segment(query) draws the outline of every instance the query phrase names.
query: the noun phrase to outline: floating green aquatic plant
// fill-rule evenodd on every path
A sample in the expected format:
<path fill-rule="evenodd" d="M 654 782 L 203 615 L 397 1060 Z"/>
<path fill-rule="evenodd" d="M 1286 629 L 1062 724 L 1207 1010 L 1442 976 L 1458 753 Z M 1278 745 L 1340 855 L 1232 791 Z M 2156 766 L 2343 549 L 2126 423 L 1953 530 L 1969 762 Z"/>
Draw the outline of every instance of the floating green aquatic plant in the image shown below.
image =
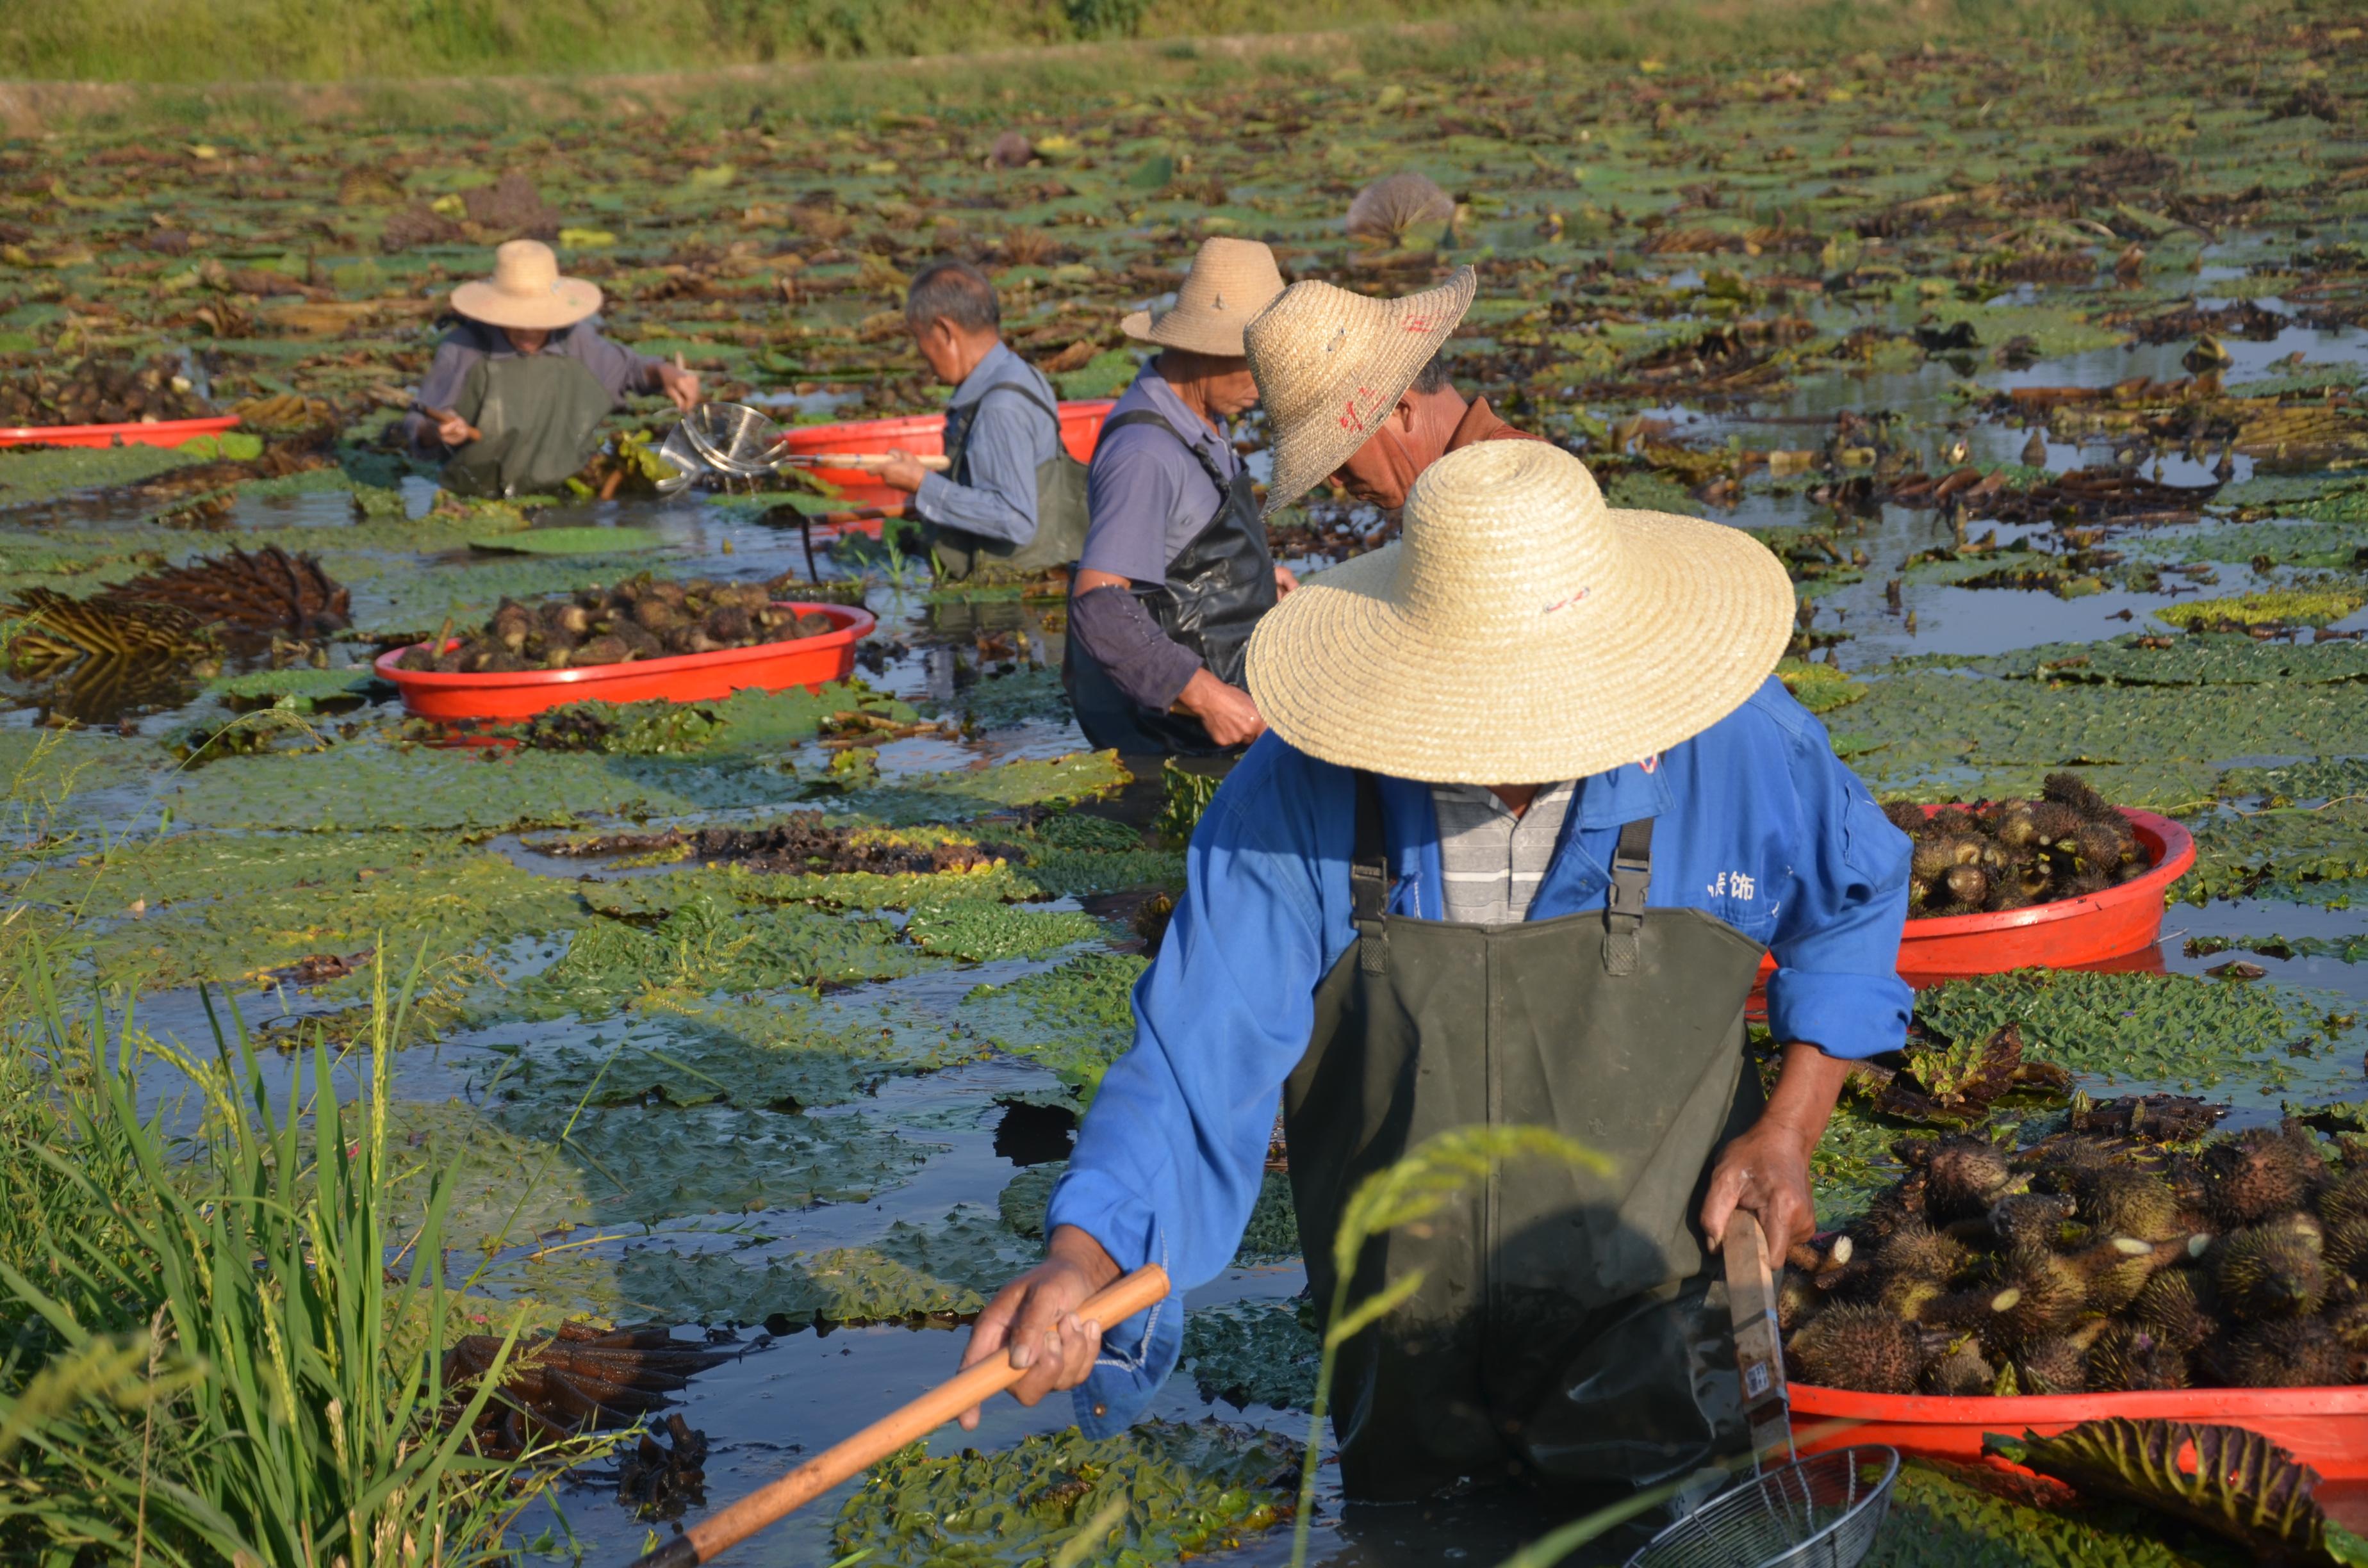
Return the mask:
<path fill-rule="evenodd" d="M 907 937 L 926 952 L 976 962 L 1017 957 L 1038 958 L 1107 935 L 1107 927 L 1096 918 L 1079 912 L 1032 912 L 1028 906 L 973 897 L 940 898 L 914 907 L 904 929 Z"/>
<path fill-rule="evenodd" d="M 306 712 L 320 702 L 364 696 L 375 691 L 391 691 L 370 668 L 317 669 L 302 666 L 276 670 L 262 670 L 217 679 L 210 684 L 207 691 L 234 707 L 296 703 Z"/>
<path fill-rule="evenodd" d="M 2327 1044 L 2353 1027 L 2338 1010 L 2342 998 L 2266 983 L 2233 983 L 2193 976 L 2029 970 L 1945 983 L 1918 994 L 1915 1016 L 1921 1024 L 1950 1039 L 1986 1035 L 2009 1023 L 2018 1023 L 2030 1051 L 2070 1071 L 2112 1081 L 2169 1085 L 2190 1090 L 2208 1088 L 2231 1076 L 2258 1074 L 2265 1083 L 2285 1076 L 2289 1053 Z"/>
<path fill-rule="evenodd" d="M 2228 807 L 2196 826 L 2197 862 L 2193 869 L 2173 891 L 2185 901 L 2200 905 L 2213 898 L 2258 895 L 2313 902 L 2312 888 L 2318 884 L 2339 884 L 2368 875 L 2368 800 L 2342 796 L 2314 807 L 2290 804 L 2241 812 Z"/>
<path fill-rule="evenodd" d="M 1203 1399 L 1221 1399 L 1239 1407 L 1261 1404 L 1304 1412 L 1312 1408 L 1322 1346 L 1322 1337 L 1303 1322 L 1300 1304 L 1293 1301 L 1253 1301 L 1192 1309 L 1187 1314 L 1179 1362 L 1190 1369 Z"/>
<path fill-rule="evenodd" d="M 962 1006 L 977 1018 L 976 1028 L 1000 1049 L 1027 1059 L 1054 1073 L 1081 1100 L 1088 1102 L 1106 1068 L 1133 1044 L 1134 1026 L 1131 989 L 1148 963 L 1135 955 L 1101 952 L 1082 954 L 1049 971 L 999 985 L 982 985 L 966 994 Z"/>
<path fill-rule="evenodd" d="M 1856 680 L 1835 665 L 1788 658 L 1779 664 L 1775 673 L 1790 691 L 1811 713 L 1822 716 L 1862 699 L 1867 694 L 1867 685 Z"/>
<path fill-rule="evenodd" d="M 2343 619 L 2368 602 L 2368 595 L 2351 587 L 2271 588 L 2224 597 L 2189 600 L 2154 608 L 2150 613 L 2159 620 L 2183 629 L 2302 625 L 2317 626 Z"/>
<path fill-rule="evenodd" d="M 655 529 L 631 526 L 533 528 L 469 540 L 469 547 L 481 552 L 541 556 L 577 556 L 632 552 L 659 548 L 666 540 Z"/>
<path fill-rule="evenodd" d="M 2350 641 L 2307 643 L 2259 640 L 2239 634 L 2206 632 L 2172 639 L 2135 633 L 2103 642 L 2044 644 L 2002 654 L 1984 656 L 1922 655 L 1902 665 L 1941 665 L 1972 673 L 2065 682 L 2178 686 L 2340 683 L 2368 678 L 2368 645 Z"/>
<path fill-rule="evenodd" d="M 2177 1539 L 2161 1516 L 2128 1504 L 2109 1502 L 2071 1514 L 2037 1505 L 2029 1497 L 2003 1496 L 1995 1480 L 1966 1470 L 1912 1460 L 1904 1463 L 1893 1488 L 1892 1522 L 1881 1532 L 1866 1562 L 1867 1568 L 2238 1568 L 2245 1559 L 2210 1539 Z"/>
<path fill-rule="evenodd" d="M 1165 847 L 1180 850 L 1187 846 L 1199 821 L 1222 782 L 1222 775 L 1190 769 L 1171 757 L 1162 763 L 1162 805 L 1152 824 L 1155 835 Z"/>
<path fill-rule="evenodd" d="M 843 1506 L 833 1533 L 833 1551 L 843 1553 L 867 1549 L 887 1568 L 952 1568 L 952 1564 L 1041 1564 L 1087 1527 L 1100 1537 L 1090 1547 L 1097 1560 L 1151 1565 L 1229 1548 L 1287 1517 L 1292 1447 L 1275 1435 L 1209 1422 L 1188 1425 L 1149 1420 L 1115 1437 L 1089 1441 L 1076 1431 L 1031 1435 L 1008 1450 L 985 1454 L 973 1448 L 939 1459 L 919 1443 L 877 1466 Z"/>

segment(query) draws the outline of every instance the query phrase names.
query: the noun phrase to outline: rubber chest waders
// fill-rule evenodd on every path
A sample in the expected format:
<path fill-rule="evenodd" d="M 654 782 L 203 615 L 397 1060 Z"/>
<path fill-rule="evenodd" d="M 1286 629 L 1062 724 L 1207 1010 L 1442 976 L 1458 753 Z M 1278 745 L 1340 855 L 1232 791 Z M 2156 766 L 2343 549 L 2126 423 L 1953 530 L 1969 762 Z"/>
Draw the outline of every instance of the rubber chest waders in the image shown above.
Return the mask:
<path fill-rule="evenodd" d="M 1128 425 L 1155 424 L 1187 448 L 1220 494 L 1220 502 L 1210 520 L 1168 564 L 1164 583 L 1153 589 L 1136 585 L 1136 596 L 1165 635 L 1197 654 L 1205 667 L 1228 684 L 1242 687 L 1247 644 L 1257 623 L 1278 601 L 1273 564 L 1252 478 L 1242 469 L 1227 482 L 1211 459 L 1156 411 L 1139 408 L 1105 424 L 1101 438 Z M 1198 720 L 1188 714 L 1152 711 L 1133 702 L 1119 691 L 1101 666 L 1071 636 L 1064 653 L 1064 681 L 1081 728 L 1094 746 L 1128 753 L 1211 754 L 1219 750 Z"/>
<path fill-rule="evenodd" d="M 1087 528 L 1087 472 L 1060 439 L 1060 416 L 1056 408 L 1027 386 L 1004 381 L 990 387 L 972 403 L 947 411 L 942 449 L 950 462 L 947 476 L 954 484 L 970 485 L 969 437 L 975 416 L 987 399 L 1001 392 L 1017 394 L 1043 412 L 1054 426 L 1055 452 L 1036 469 L 1037 529 L 1026 544 L 1018 545 L 951 526 L 927 523 L 925 536 L 937 574 L 941 578 L 990 580 L 1036 577 L 1054 568 L 1072 566 L 1080 554 Z"/>
<path fill-rule="evenodd" d="M 1435 1133 L 1474 1123 L 1544 1124 L 1617 1162 L 1609 1178 L 1536 1158 L 1515 1161 L 1429 1221 L 1372 1240 L 1350 1288 L 1352 1303 L 1417 1267 L 1428 1272 L 1416 1296 L 1341 1349 L 1332 1399 L 1345 1484 L 1352 1496 L 1385 1500 L 1427 1495 L 1464 1478 L 1499 1481 L 1512 1474 L 1649 1483 L 1743 1446 L 1724 1312 L 1703 1309 L 1704 1247 L 1695 1221 L 1716 1149 L 1757 1119 L 1761 1103 L 1757 1074 L 1746 1071 L 1744 1007 L 1764 949 L 1710 915 L 1691 908 L 1646 908 L 1652 821 L 1622 827 L 1603 910 L 1508 926 L 1459 925 L 1386 914 L 1389 877 L 1378 790 L 1360 774 L 1351 887 L 1357 939 L 1319 987 L 1311 1045 L 1284 1093 L 1292 1184 L 1315 1301 L 1333 1299 L 1332 1244 L 1340 1210 L 1360 1183 Z"/>
<path fill-rule="evenodd" d="M 465 444 L 446 462 L 439 482 L 456 494 L 505 496 L 556 491 L 583 468 L 598 446 L 598 425 L 614 404 L 609 392 L 582 362 L 552 353 L 484 358 L 470 367 L 454 410 L 481 431 L 481 438 Z"/>

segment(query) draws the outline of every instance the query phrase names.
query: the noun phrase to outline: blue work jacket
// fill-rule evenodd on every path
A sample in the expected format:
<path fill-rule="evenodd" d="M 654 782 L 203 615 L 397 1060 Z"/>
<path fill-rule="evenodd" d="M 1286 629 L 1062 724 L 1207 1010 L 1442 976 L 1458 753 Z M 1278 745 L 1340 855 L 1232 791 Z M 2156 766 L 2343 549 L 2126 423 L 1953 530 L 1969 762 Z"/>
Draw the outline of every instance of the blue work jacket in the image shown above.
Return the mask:
<path fill-rule="evenodd" d="M 1188 881 L 1155 962 L 1134 987 L 1135 1041 L 1106 1074 L 1050 1204 L 1047 1223 L 1084 1229 L 1125 1269 L 1160 1262 L 1180 1294 L 1106 1332 L 1099 1363 L 1077 1393 L 1079 1424 L 1098 1437 L 1131 1424 L 1174 1367 L 1182 1335 L 1181 1291 L 1213 1278 L 1230 1262 L 1257 1197 L 1281 1087 L 1309 1045 L 1316 989 L 1354 939 L 1349 878 L 1354 826 L 1353 773 L 1300 753 L 1270 733 L 1251 747 L 1209 804 L 1188 851 Z M 1907 900 L 1909 843 L 1832 751 L 1823 727 L 1772 677 L 1734 714 L 1663 755 L 1581 779 L 1528 919 L 1542 920 L 1602 906 L 1618 829 L 1634 819 L 1655 818 L 1648 905 L 1702 909 L 1772 949 L 1778 966 L 1766 990 L 1770 1028 L 1779 1040 L 1809 1042 L 1838 1057 L 1861 1058 L 1902 1046 L 1912 994 L 1895 971 Z M 1392 913 L 1437 921 L 1442 909 L 1438 828 L 1427 784 L 1385 778 L 1378 780 L 1395 879 Z"/>

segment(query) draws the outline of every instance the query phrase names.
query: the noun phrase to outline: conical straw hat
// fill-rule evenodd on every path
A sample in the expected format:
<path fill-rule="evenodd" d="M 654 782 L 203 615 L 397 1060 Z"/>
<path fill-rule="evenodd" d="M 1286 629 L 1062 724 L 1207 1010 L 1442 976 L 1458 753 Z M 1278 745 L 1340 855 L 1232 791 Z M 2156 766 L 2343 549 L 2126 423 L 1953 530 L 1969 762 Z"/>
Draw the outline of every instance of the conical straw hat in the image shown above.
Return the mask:
<path fill-rule="evenodd" d="M 1748 699 L 1781 658 L 1793 628 L 1795 597 L 1782 563 L 1743 531 L 1693 517 L 1609 508 L 1579 460 L 1541 441 L 1477 443 L 1438 460 L 1417 479 L 1405 507 L 1402 540 L 1308 578 L 1259 622 L 1247 651 L 1247 687 L 1267 723 L 1294 748 L 1336 764 L 1429 782 L 1534 784 L 1584 777 L 1654 756 L 1708 728 Z"/>
<path fill-rule="evenodd" d="M 552 247 L 535 240 L 511 240 L 496 247 L 495 271 L 490 280 L 475 280 L 457 286 L 451 293 L 451 307 L 460 314 L 495 326 L 550 330 L 566 327 L 598 312 L 602 302 L 602 290 L 590 281 L 561 276 Z"/>
<path fill-rule="evenodd" d="M 1245 335 L 1247 352 L 1269 426 L 1273 469 L 1263 512 L 1269 517 L 1326 479 L 1369 439 L 1462 318 L 1476 292 L 1476 274 L 1467 265 L 1436 289 L 1394 300 L 1373 300 L 1315 279 L 1295 283 L 1258 317 Z"/>
<path fill-rule="evenodd" d="M 1217 357 L 1242 357 L 1244 327 L 1284 290 L 1272 252 L 1263 243 L 1219 236 L 1204 240 L 1178 291 L 1176 304 L 1160 312 L 1137 311 L 1121 319 L 1121 329 L 1130 337 Z"/>

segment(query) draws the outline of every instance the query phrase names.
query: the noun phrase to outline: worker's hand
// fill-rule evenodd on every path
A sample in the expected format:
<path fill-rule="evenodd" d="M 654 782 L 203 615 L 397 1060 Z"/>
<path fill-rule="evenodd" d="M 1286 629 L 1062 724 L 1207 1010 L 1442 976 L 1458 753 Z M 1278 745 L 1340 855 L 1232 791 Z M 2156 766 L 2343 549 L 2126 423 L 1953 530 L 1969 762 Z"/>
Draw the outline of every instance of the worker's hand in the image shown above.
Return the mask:
<path fill-rule="evenodd" d="M 1027 1375 L 1009 1390 L 1021 1404 L 1032 1407 L 1052 1392 L 1076 1387 L 1087 1378 L 1099 1349 L 1101 1324 L 1076 1317 L 1075 1311 L 1097 1291 L 1120 1277 L 1120 1267 L 1089 1234 L 1072 1226 L 1060 1226 L 1050 1238 L 1046 1260 L 1007 1284 L 976 1320 L 960 1365 L 965 1369 L 996 1354 L 1008 1353 L 1012 1366 L 1027 1368 Z M 974 1406 L 958 1417 L 963 1430 L 975 1430 L 982 1413 Z"/>
<path fill-rule="evenodd" d="M 1274 569 L 1274 576 L 1279 597 L 1287 596 L 1295 589 L 1299 585 L 1294 574 L 1287 567 L 1277 565 Z"/>
<path fill-rule="evenodd" d="M 881 482 L 888 486 L 909 494 L 916 493 L 920 489 L 928 472 L 911 454 L 901 449 L 892 449 L 887 455 L 890 460 L 877 472 Z"/>
<path fill-rule="evenodd" d="M 655 368 L 660 390 L 666 393 L 681 412 L 687 413 L 696 407 L 700 400 L 701 384 L 698 373 L 662 361 Z"/>
<path fill-rule="evenodd" d="M 1758 1217 L 1773 1257 L 1814 1235 L 1815 1220 L 1810 1184 L 1810 1159 L 1822 1137 L 1851 1063 L 1806 1042 L 1793 1041 L 1784 1046 L 1782 1069 L 1766 1109 L 1752 1127 L 1723 1149 L 1715 1165 L 1700 1217 L 1713 1248 L 1722 1246 L 1727 1221 L 1738 1207 Z"/>
<path fill-rule="evenodd" d="M 1702 1212 L 1702 1224 L 1713 1247 L 1723 1246 L 1726 1223 L 1737 1208 L 1754 1213 L 1762 1227 L 1770 1254 L 1780 1258 L 1792 1244 L 1808 1240 L 1815 1233 L 1814 1207 L 1811 1196 L 1809 1154 L 1815 1140 L 1804 1142 L 1797 1130 L 1763 1119 L 1725 1147 L 1714 1167 Z"/>
<path fill-rule="evenodd" d="M 1251 742 L 1265 732 L 1267 726 L 1249 694 L 1221 680 L 1205 667 L 1195 673 L 1177 699 L 1177 705 L 1199 719 L 1216 745 L 1228 747 Z"/>
<path fill-rule="evenodd" d="M 480 437 L 480 433 L 464 418 L 454 413 L 438 421 L 436 427 L 438 438 L 446 448 L 457 449 Z"/>

